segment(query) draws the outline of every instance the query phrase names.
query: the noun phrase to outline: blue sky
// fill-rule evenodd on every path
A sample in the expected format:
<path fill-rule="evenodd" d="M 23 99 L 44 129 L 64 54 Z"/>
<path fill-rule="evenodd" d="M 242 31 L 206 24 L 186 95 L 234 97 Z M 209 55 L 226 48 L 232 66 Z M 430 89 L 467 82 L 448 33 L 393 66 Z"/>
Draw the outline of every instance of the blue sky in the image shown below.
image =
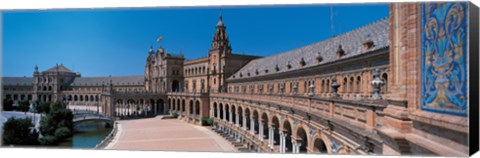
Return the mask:
<path fill-rule="evenodd" d="M 35 64 L 42 71 L 61 63 L 76 72 L 80 72 L 84 76 L 106 76 L 143 75 L 148 48 L 153 44 L 155 49 L 161 45 L 170 52 L 178 53 L 183 52 L 188 60 L 207 56 L 220 12 L 220 7 L 184 7 L 182 8 L 151 8 L 121 9 L 84 9 L 50 10 L 10 11 L 3 12 L 3 66 L 2 76 L 32 76 Z M 267 56 L 284 52 L 330 38 L 335 34 L 340 34 L 368 24 L 388 16 L 388 4 L 344 4 L 342 5 L 333 5 L 334 19 L 334 31 L 332 32 L 330 20 L 331 5 L 268 6 L 222 7 L 223 17 L 234 53 Z M 156 37 L 163 35 L 162 43 L 156 43 Z"/>

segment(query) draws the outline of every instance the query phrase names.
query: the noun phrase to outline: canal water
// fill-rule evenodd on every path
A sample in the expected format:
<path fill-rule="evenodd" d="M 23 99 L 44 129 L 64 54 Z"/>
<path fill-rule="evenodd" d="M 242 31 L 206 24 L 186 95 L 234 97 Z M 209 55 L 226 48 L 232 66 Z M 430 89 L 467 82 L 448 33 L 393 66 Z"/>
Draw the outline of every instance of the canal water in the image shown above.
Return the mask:
<path fill-rule="evenodd" d="M 111 133 L 112 127 L 107 125 L 105 122 L 101 121 L 83 121 L 85 122 L 80 122 L 75 124 L 74 127 L 74 133 L 73 137 L 70 138 L 66 140 L 66 141 L 59 144 L 60 147 L 79 149 L 92 149 L 106 137 Z"/>

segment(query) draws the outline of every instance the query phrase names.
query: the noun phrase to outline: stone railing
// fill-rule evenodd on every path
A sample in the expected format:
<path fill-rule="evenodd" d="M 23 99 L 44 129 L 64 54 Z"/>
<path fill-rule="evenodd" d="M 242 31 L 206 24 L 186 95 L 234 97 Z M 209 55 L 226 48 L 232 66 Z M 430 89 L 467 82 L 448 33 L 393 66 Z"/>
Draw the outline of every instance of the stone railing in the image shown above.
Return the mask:
<path fill-rule="evenodd" d="M 110 132 L 108 136 L 103 139 L 100 143 L 95 146 L 95 149 L 104 149 L 113 139 L 117 133 L 117 122 L 112 123 L 114 124 L 112 131 Z"/>
<path fill-rule="evenodd" d="M 211 102 L 220 101 L 235 103 L 241 102 L 261 106 L 269 106 L 276 107 L 283 110 L 289 111 L 293 110 L 297 111 L 301 111 L 301 113 L 295 113 L 307 117 L 313 117 L 310 119 L 341 121 L 340 123 L 346 122 L 352 125 L 366 129 L 372 129 L 377 126 L 381 126 L 380 118 L 383 116 L 383 109 L 387 106 L 387 102 L 383 100 L 346 100 L 339 98 L 332 98 L 312 96 L 297 95 L 299 96 L 271 94 L 267 95 L 250 94 L 212 93 L 210 95 L 212 99 Z"/>
<path fill-rule="evenodd" d="M 235 125 L 235 124 L 225 120 L 216 118 L 213 118 L 217 125 L 220 125 L 224 127 L 228 127 L 230 129 L 235 131 L 239 134 L 241 135 L 243 140 L 248 140 L 248 141 L 253 143 L 257 146 L 260 147 L 261 150 L 267 152 L 272 152 L 275 150 L 268 146 L 268 142 L 265 141 L 267 140 L 260 140 L 258 136 L 258 133 L 254 134 L 250 133 L 250 130 L 247 130 L 240 126 Z"/>

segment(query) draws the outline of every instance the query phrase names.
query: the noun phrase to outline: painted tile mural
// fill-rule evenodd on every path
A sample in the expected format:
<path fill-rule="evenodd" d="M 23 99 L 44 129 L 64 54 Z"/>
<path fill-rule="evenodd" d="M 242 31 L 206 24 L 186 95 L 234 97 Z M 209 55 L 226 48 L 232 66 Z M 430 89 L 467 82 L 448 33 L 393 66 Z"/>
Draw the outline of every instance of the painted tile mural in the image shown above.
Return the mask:
<path fill-rule="evenodd" d="M 468 41 L 467 14 L 468 3 L 456 3 L 425 3 L 421 4 L 421 43 L 422 47 L 421 52 L 422 84 L 421 91 L 422 95 L 421 104 L 421 109 L 428 111 L 455 115 L 466 116 L 468 109 L 467 77 L 468 73 L 467 66 L 467 45 Z"/>

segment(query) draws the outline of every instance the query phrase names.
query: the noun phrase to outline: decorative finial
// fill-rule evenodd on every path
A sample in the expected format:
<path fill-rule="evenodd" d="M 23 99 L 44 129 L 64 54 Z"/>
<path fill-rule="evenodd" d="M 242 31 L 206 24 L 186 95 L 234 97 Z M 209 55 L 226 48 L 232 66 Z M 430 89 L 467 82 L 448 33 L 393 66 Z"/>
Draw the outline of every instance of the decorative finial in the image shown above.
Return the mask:
<path fill-rule="evenodd" d="M 38 73 L 38 66 L 36 64 L 34 68 L 36 73 L 37 71 Z"/>
<path fill-rule="evenodd" d="M 222 8 L 220 8 L 220 21 L 222 21 Z"/>

